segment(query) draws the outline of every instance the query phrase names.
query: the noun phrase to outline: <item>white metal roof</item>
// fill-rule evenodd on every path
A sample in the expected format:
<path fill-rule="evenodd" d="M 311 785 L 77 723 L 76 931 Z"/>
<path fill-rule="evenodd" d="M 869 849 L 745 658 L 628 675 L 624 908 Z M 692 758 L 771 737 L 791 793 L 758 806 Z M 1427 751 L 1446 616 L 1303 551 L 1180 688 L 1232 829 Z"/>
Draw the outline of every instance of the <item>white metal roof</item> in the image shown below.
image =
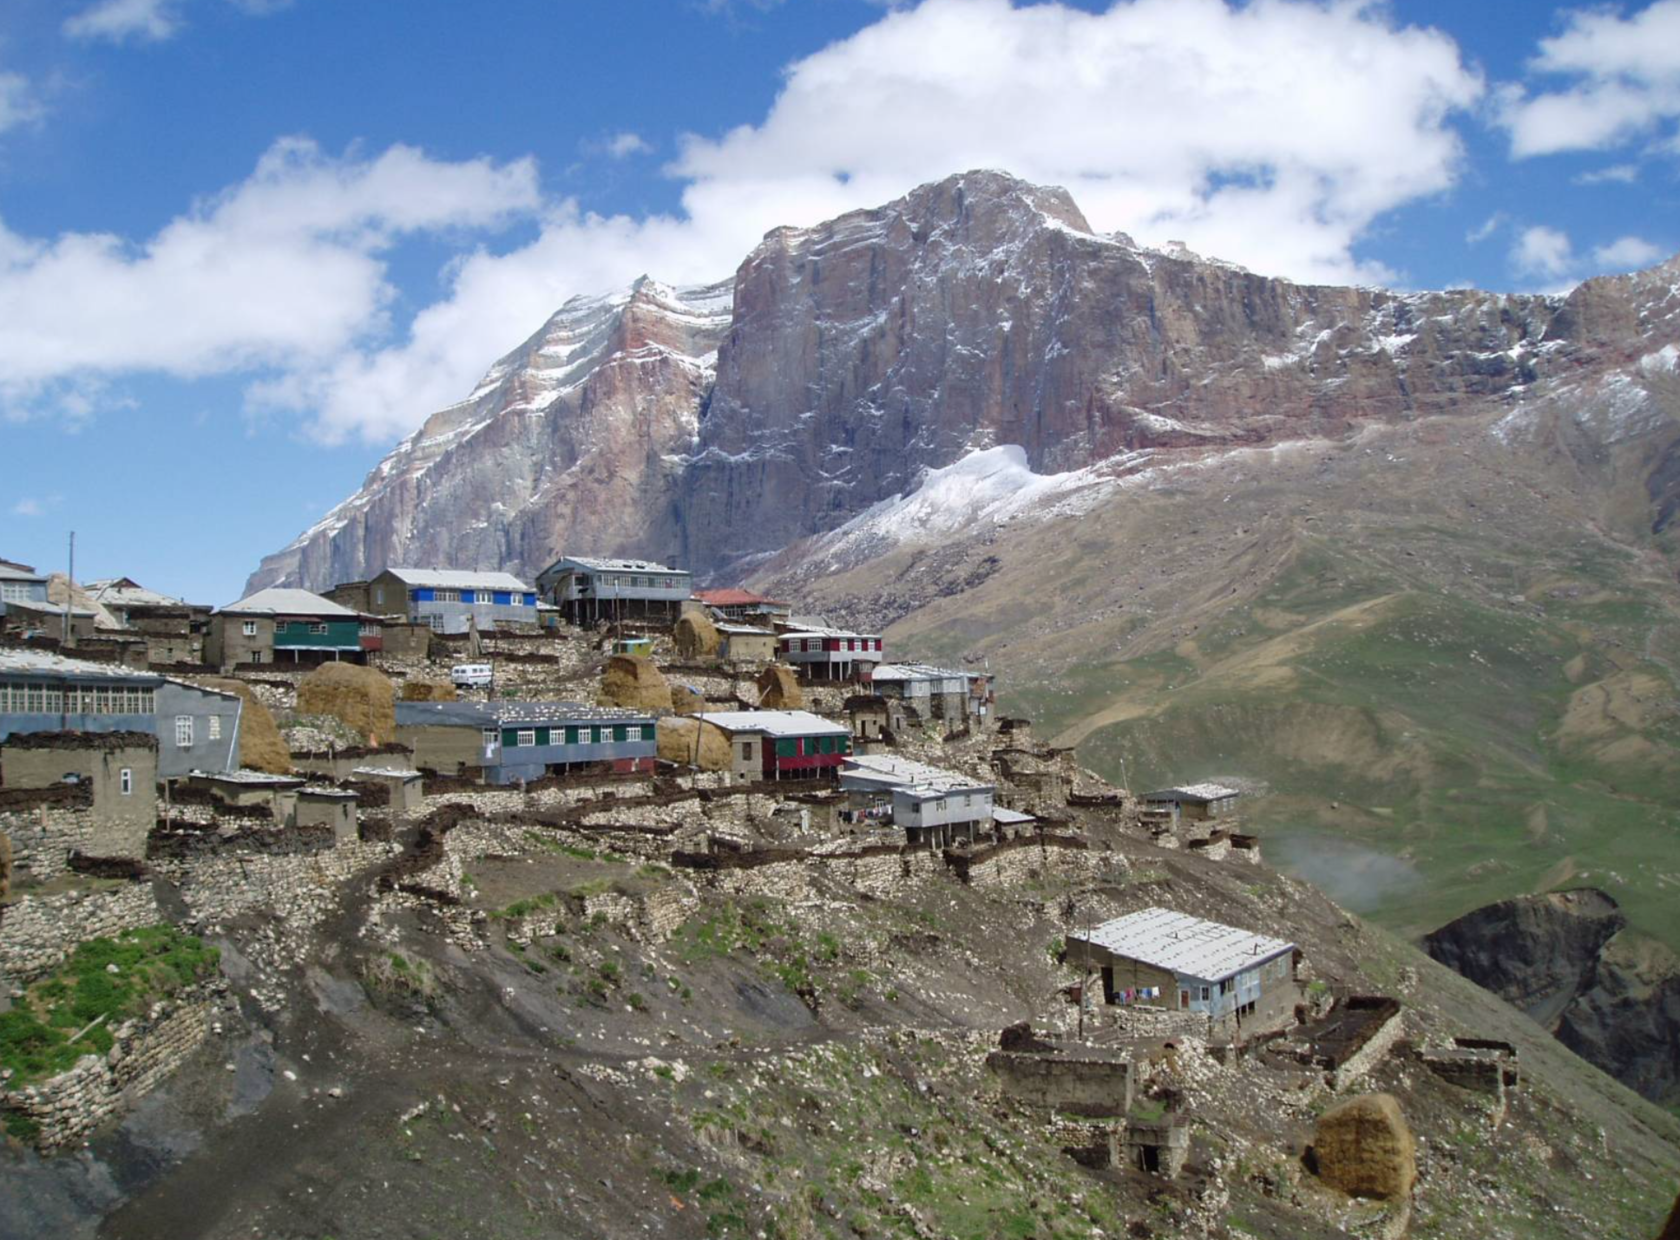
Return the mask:
<path fill-rule="evenodd" d="M 829 721 L 809 712 L 796 710 L 758 710 L 752 711 L 706 712 L 697 716 L 727 732 L 748 732 L 761 733 L 773 737 L 795 737 L 817 735 L 850 735 L 846 726 Z"/>
<path fill-rule="evenodd" d="M 353 768 L 352 774 L 367 777 L 400 778 L 404 780 L 422 778 L 422 773 L 418 770 L 407 768 L 395 768 L 362 766 Z"/>
<path fill-rule="evenodd" d="M 889 755 L 858 755 L 847 759 L 840 772 L 841 788 L 914 790 L 929 795 L 961 790 L 978 791 L 992 789 L 994 785 L 959 772 Z"/>
<path fill-rule="evenodd" d="M 183 600 L 139 586 L 123 586 L 116 584 L 117 579 L 87 583 L 84 588 L 88 594 L 98 602 L 107 607 L 177 607 L 186 606 Z"/>
<path fill-rule="evenodd" d="M 231 613 L 280 615 L 357 617 L 359 613 L 307 590 L 285 587 L 272 587 L 258 591 L 220 610 Z"/>
<path fill-rule="evenodd" d="M 409 585 L 419 587 L 458 588 L 527 593 L 532 592 L 532 588 L 510 573 L 499 571 L 483 571 L 432 569 L 390 568 L 385 570 Z"/>
<path fill-rule="evenodd" d="M 873 680 L 903 681 L 957 678 L 968 680 L 973 678 L 974 673 L 917 663 L 879 664 L 871 674 Z"/>
<path fill-rule="evenodd" d="M 689 571 L 647 560 L 623 558 L 605 558 L 572 555 L 560 557 L 546 572 L 564 565 L 572 565 L 589 570 L 604 571 L 646 572 L 687 575 Z"/>
<path fill-rule="evenodd" d="M 822 626 L 803 626 L 789 629 L 781 634 L 785 638 L 795 639 L 802 638 L 875 638 L 881 635 L 876 633 L 866 633 L 855 630 Z"/>
<path fill-rule="evenodd" d="M 44 583 L 48 580 L 47 576 L 25 568 L 21 566 L 8 563 L 0 563 L 0 579 L 38 583 Z"/>
<path fill-rule="evenodd" d="M 1134 959 L 1161 969 L 1211 982 L 1218 981 L 1294 949 L 1292 943 L 1159 907 L 1153 907 L 1102 923 L 1087 935 L 1075 932 L 1068 937 L 1092 943 L 1119 956 Z"/>
<path fill-rule="evenodd" d="M 10 648 L 0 650 L 0 672 L 29 673 L 45 673 L 70 677 L 105 678 L 147 682 L 155 684 L 162 683 L 163 678 L 145 671 L 139 671 L 121 665 L 77 659 L 46 651 Z"/>
<path fill-rule="evenodd" d="M 994 821 L 1006 825 L 1017 825 L 1036 821 L 1036 817 L 1031 814 L 998 806 L 993 809 Z"/>
<path fill-rule="evenodd" d="M 1177 786 L 1145 794 L 1145 801 L 1175 801 L 1208 802 L 1240 796 L 1239 790 L 1215 783 L 1200 783 L 1184 786 Z"/>
<path fill-rule="evenodd" d="M 208 771 L 195 769 L 189 772 L 189 777 L 227 783 L 255 786 L 303 786 L 306 781 L 300 777 L 280 775 L 242 768 L 234 771 Z"/>
<path fill-rule="evenodd" d="M 775 631 L 754 626 L 717 622 L 713 625 L 719 633 L 734 636 L 764 636 L 775 637 Z"/>

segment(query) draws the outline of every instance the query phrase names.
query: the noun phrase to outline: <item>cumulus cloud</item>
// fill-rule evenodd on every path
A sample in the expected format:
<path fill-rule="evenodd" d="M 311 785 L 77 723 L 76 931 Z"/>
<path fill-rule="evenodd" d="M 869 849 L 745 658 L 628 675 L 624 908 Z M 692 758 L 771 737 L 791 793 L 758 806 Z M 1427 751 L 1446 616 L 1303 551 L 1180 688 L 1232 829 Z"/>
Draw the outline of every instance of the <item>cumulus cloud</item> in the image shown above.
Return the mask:
<path fill-rule="evenodd" d="M 71 38 L 120 42 L 129 40 L 157 42 L 169 39 L 179 29 L 180 21 L 175 0 L 101 0 L 68 18 L 63 25 L 64 33 Z"/>
<path fill-rule="evenodd" d="M 1610 149 L 1655 135 L 1672 151 L 1680 153 L 1673 124 L 1680 118 L 1680 0 L 1661 0 L 1630 16 L 1605 8 L 1570 11 L 1561 34 L 1541 41 L 1539 54 L 1529 62 L 1531 73 L 1564 79 L 1560 86 L 1530 94 L 1518 87 L 1509 88 L 1500 100 L 1503 119 L 1510 132 L 1512 153 L 1519 158 L 1576 150 Z"/>
<path fill-rule="evenodd" d="M 1601 271 L 1612 271 L 1623 272 L 1639 269 L 1654 264 L 1665 256 L 1665 251 L 1659 246 L 1641 237 L 1628 235 L 1607 244 L 1596 247 L 1592 254 L 1593 263 Z"/>
<path fill-rule="evenodd" d="M 786 67 L 781 91 L 764 118 L 720 135 L 686 135 L 666 173 L 682 182 L 681 208 L 671 214 L 598 216 L 573 201 L 544 204 L 534 240 L 499 253 L 477 248 L 449 265 L 447 296 L 417 313 L 399 339 L 369 342 L 389 293 L 382 279 L 381 247 L 399 225 L 383 212 L 366 221 L 372 240 L 293 223 L 253 256 L 228 249 L 225 279 L 189 267 L 188 240 L 237 238 L 243 252 L 258 215 L 221 204 L 193 214 L 136 253 L 114 238 L 61 238 L 25 266 L 40 275 L 31 297 L 6 295 L 16 278 L 0 272 L 0 374 L 12 354 L 45 377 L 79 366 L 163 366 L 186 374 L 258 361 L 279 366 L 252 390 L 253 403 L 305 410 L 323 437 L 387 440 L 468 391 L 490 361 L 535 329 L 567 296 L 619 287 L 644 271 L 678 283 L 724 277 L 769 228 L 815 223 L 849 209 L 883 203 L 926 181 L 975 167 L 1001 167 L 1038 183 L 1066 185 L 1099 231 L 1123 230 L 1150 244 L 1180 239 L 1199 251 L 1300 280 L 1382 282 L 1395 274 L 1355 255 L 1360 237 L 1385 213 L 1452 187 L 1463 155 L 1452 117 L 1478 103 L 1485 87 L 1445 33 L 1396 25 L 1387 6 L 1352 0 L 1125 0 L 1098 14 L 1048 2 L 1019 8 L 1007 0 L 927 0 L 915 8 L 892 8 L 866 28 Z M 40 331 L 24 308 L 45 296 L 57 269 L 108 273 L 118 295 L 59 330 Z M 277 284 L 285 311 L 252 307 L 242 290 Z M 142 311 L 156 288 L 187 320 Z M 195 271 L 194 297 L 176 290 L 179 266 Z"/>
<path fill-rule="evenodd" d="M 1519 234 L 1511 253 L 1512 264 L 1519 273 L 1529 276 L 1552 278 L 1562 276 L 1572 268 L 1576 261 L 1571 240 L 1566 232 L 1548 226 L 1538 225 L 1526 228 Z"/>
<path fill-rule="evenodd" d="M 385 310 L 393 294 L 380 254 L 405 235 L 444 229 L 494 227 L 538 207 L 537 177 L 532 162 L 436 161 L 414 148 L 397 146 L 372 159 L 330 157 L 309 141 L 288 138 L 266 152 L 249 179 L 185 213 L 141 245 L 108 235 L 77 233 L 37 242 L 0 228 L 0 398 L 12 414 L 40 403 L 87 416 L 104 403 L 103 378 L 124 373 L 154 371 L 185 378 L 256 367 L 324 365 L 368 334 L 386 327 Z"/>
<path fill-rule="evenodd" d="M 621 159 L 638 154 L 650 153 L 653 148 L 640 134 L 626 131 L 613 134 L 601 144 L 601 149 L 612 158 Z"/>
<path fill-rule="evenodd" d="M 11 511 L 13 515 L 23 517 L 35 517 L 41 515 L 44 510 L 40 501 L 31 497 L 23 497 L 13 504 Z"/>
<path fill-rule="evenodd" d="M 1642 237 L 1627 235 L 1597 246 L 1585 254 L 1578 254 L 1569 235 L 1563 231 L 1546 225 L 1536 225 L 1522 229 L 1513 245 L 1510 256 L 1512 268 L 1520 275 L 1542 281 L 1554 289 L 1561 289 L 1578 280 L 1593 275 L 1622 273 L 1648 266 L 1663 258 L 1665 253 L 1662 247 Z"/>

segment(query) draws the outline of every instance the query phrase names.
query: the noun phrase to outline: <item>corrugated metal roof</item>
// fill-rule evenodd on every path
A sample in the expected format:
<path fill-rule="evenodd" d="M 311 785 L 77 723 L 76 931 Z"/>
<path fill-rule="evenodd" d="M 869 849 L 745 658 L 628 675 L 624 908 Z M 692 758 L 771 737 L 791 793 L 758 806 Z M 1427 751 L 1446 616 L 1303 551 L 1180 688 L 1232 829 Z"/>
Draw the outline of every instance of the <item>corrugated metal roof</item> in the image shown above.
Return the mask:
<path fill-rule="evenodd" d="M 917 663 L 879 664 L 871 674 L 873 681 L 885 681 L 957 678 L 973 679 L 974 673 Z"/>
<path fill-rule="evenodd" d="M 778 607 L 787 605 L 743 589 L 735 588 L 714 588 L 695 591 L 695 597 L 707 605 L 719 607 L 746 606 L 761 604 Z"/>
<path fill-rule="evenodd" d="M 655 717 L 650 713 L 626 708 L 598 706 L 566 701 L 538 702 L 475 702 L 465 701 L 443 702 L 398 702 L 394 705 L 398 726 L 422 726 L 429 725 L 484 727 L 526 724 L 548 725 L 574 723 L 653 723 Z"/>
<path fill-rule="evenodd" d="M 746 625 L 719 622 L 714 625 L 719 633 L 734 636 L 775 636 L 775 631 L 768 629 Z"/>
<path fill-rule="evenodd" d="M 43 583 L 47 582 L 47 577 L 21 565 L 14 565 L 9 562 L 0 561 L 0 579 L 38 583 Z"/>
<path fill-rule="evenodd" d="M 502 571 L 391 568 L 386 571 L 411 586 L 418 587 L 480 589 L 509 592 L 530 593 L 532 588 L 513 575 Z"/>
<path fill-rule="evenodd" d="M 359 613 L 309 591 L 298 588 L 272 587 L 259 591 L 221 609 L 228 613 L 311 616 L 333 616 L 345 618 L 357 618 Z"/>
<path fill-rule="evenodd" d="M 848 786 L 911 789 L 933 794 L 959 790 L 979 791 L 992 789 L 994 785 L 959 772 L 889 755 L 857 755 L 847 759 L 840 772 L 841 788 Z"/>
<path fill-rule="evenodd" d="M 410 779 L 422 778 L 422 773 L 416 769 L 404 768 L 370 767 L 354 767 L 351 774 L 366 777 L 376 777 Z"/>
<path fill-rule="evenodd" d="M 1143 799 L 1147 801 L 1156 801 L 1179 800 L 1197 802 L 1206 802 L 1224 799 L 1240 795 L 1239 790 L 1215 783 L 1199 783 L 1185 786 L 1178 786 L 1145 794 Z"/>
<path fill-rule="evenodd" d="M 1292 943 L 1160 907 L 1153 907 L 1100 924 L 1089 935 L 1070 933 L 1069 938 L 1092 943 L 1109 951 L 1172 972 L 1210 982 L 1219 981 L 1295 948 Z"/>
<path fill-rule="evenodd" d="M 696 716 L 728 732 L 755 732 L 774 737 L 794 737 L 816 735 L 849 735 L 849 728 L 804 711 L 759 710 L 755 711 L 707 712 Z"/>
<path fill-rule="evenodd" d="M 781 635 L 786 638 L 878 638 L 880 633 L 867 633 L 855 630 L 822 626 L 801 626 L 797 628 L 790 628 Z"/>
<path fill-rule="evenodd" d="M 74 678 L 116 679 L 161 684 L 165 678 L 151 673 L 138 671 L 118 665 L 71 658 L 45 651 L 10 648 L 0 650 L 0 672 L 43 673 Z"/>
<path fill-rule="evenodd" d="M 302 778 L 274 774 L 243 768 L 238 770 L 225 772 L 216 771 L 192 770 L 189 774 L 189 778 L 198 778 L 219 782 L 253 786 L 301 786 L 306 782 Z"/>
<path fill-rule="evenodd" d="M 651 572 L 688 575 L 688 571 L 646 560 L 636 559 L 605 558 L 584 556 L 563 556 L 547 569 L 544 574 L 564 565 L 572 565 L 595 571 Z"/>

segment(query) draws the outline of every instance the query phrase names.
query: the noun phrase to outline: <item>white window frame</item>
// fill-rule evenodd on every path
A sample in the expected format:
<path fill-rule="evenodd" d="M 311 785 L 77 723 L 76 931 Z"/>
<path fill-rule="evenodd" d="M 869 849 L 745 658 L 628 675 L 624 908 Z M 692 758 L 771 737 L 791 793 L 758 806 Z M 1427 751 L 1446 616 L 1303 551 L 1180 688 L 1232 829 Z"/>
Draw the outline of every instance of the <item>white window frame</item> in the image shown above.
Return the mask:
<path fill-rule="evenodd" d="M 132 795 L 133 787 L 133 769 L 128 767 L 122 767 L 119 772 L 119 783 L 121 795 L 126 796 Z"/>
<path fill-rule="evenodd" d="M 257 632 L 257 622 L 254 620 L 246 620 L 242 622 L 242 635 L 249 637 L 256 636 Z"/>
<path fill-rule="evenodd" d="M 519 729 L 516 734 L 516 746 L 523 748 L 536 746 L 536 736 L 535 729 Z"/>
<path fill-rule="evenodd" d="M 175 742 L 177 748 L 191 748 L 194 744 L 194 724 L 192 715 L 176 715 L 175 720 Z"/>

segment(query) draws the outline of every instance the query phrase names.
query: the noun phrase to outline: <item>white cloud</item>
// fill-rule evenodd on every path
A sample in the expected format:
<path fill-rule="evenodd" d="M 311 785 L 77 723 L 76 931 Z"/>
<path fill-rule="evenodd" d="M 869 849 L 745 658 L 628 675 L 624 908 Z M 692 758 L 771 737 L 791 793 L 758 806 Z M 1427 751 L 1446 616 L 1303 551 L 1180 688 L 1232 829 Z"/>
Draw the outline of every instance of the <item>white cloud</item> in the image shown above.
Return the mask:
<path fill-rule="evenodd" d="M 1614 183 L 1631 184 L 1637 182 L 1639 175 L 1638 165 L 1624 163 L 1608 166 L 1604 168 L 1579 174 L 1573 178 L 1573 183 L 1585 186 Z"/>
<path fill-rule="evenodd" d="M 1672 124 L 1680 115 L 1680 0 L 1659 0 L 1630 17 L 1605 7 L 1571 11 L 1561 34 L 1541 41 L 1539 53 L 1528 65 L 1533 73 L 1568 79 L 1567 84 L 1531 95 L 1514 86 L 1501 99 L 1502 119 L 1510 131 L 1513 156 L 1520 158 L 1572 150 L 1611 149 L 1657 132 L 1677 152 Z"/>
<path fill-rule="evenodd" d="M 639 135 L 633 132 L 622 132 L 612 136 L 606 143 L 606 152 L 615 158 L 624 158 L 631 155 L 649 152 L 654 148 Z"/>
<path fill-rule="evenodd" d="M 64 33 L 72 38 L 121 42 L 131 39 L 154 42 L 167 40 L 178 30 L 180 21 L 175 0 L 101 0 L 67 19 L 63 26 Z"/>
<path fill-rule="evenodd" d="M 12 507 L 11 511 L 13 515 L 25 517 L 33 517 L 41 515 L 44 510 L 40 501 L 31 497 L 25 497 L 18 500 Z"/>
<path fill-rule="evenodd" d="M 1574 266 L 1575 260 L 1572 243 L 1567 233 L 1548 226 L 1538 225 L 1526 228 L 1519 235 L 1511 253 L 1512 265 L 1521 273 L 1528 276 L 1554 278 L 1564 275 Z"/>
<path fill-rule="evenodd" d="M 330 158 L 310 142 L 289 138 L 266 152 L 250 178 L 177 218 L 143 244 L 133 245 L 107 234 L 66 234 L 46 242 L 23 239 L 0 227 L 0 400 L 11 413 L 42 406 L 86 417 L 106 403 L 103 378 L 130 372 L 159 372 L 183 378 L 260 367 L 323 366 L 385 323 L 384 313 L 393 295 L 380 254 L 403 235 L 427 231 L 495 226 L 538 207 L 536 171 L 530 160 L 498 165 L 483 159 L 448 164 L 399 145 L 372 159 Z"/>
<path fill-rule="evenodd" d="M 1628 235 L 1594 249 L 1591 260 L 1600 271 L 1631 271 L 1652 265 L 1666 256 L 1663 248 L 1641 237 Z"/>
<path fill-rule="evenodd" d="M 1488 239 L 1506 223 L 1508 218 L 1504 212 L 1496 212 L 1491 215 L 1478 227 L 1467 232 L 1465 236 L 1466 243 L 1473 245 L 1478 244 Z"/>
<path fill-rule="evenodd" d="M 14 72 L 0 71 L 0 132 L 38 119 L 42 113 L 42 109 L 28 80 L 22 75 Z"/>

